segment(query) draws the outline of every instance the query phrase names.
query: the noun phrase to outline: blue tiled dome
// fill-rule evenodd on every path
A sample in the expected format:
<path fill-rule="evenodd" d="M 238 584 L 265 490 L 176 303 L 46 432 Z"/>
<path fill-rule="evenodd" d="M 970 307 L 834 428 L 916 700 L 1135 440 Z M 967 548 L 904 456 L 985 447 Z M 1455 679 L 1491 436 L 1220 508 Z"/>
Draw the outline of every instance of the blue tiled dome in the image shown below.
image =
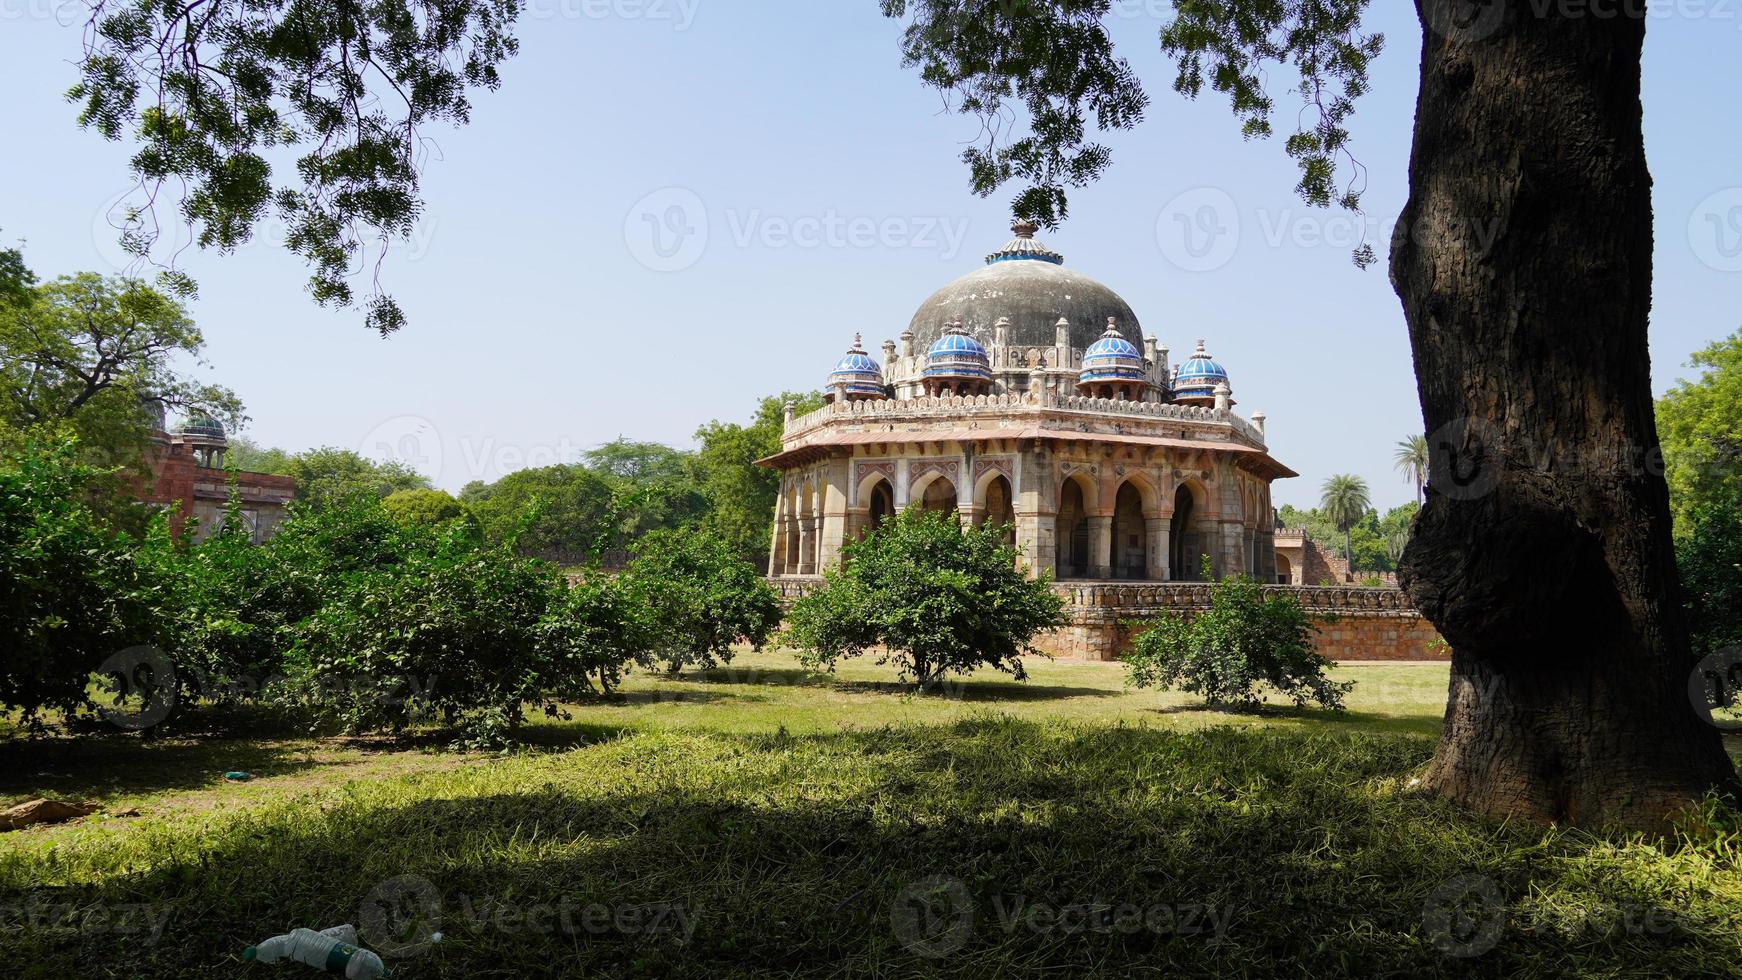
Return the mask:
<path fill-rule="evenodd" d="M 1147 381 L 1145 360 L 1138 348 L 1124 338 L 1117 328 L 1114 317 L 1109 317 L 1107 327 L 1101 338 L 1087 349 L 1083 357 L 1079 383 L 1102 381 Z"/>
<path fill-rule="evenodd" d="M 1225 368 L 1207 354 L 1203 341 L 1199 339 L 1195 352 L 1175 371 L 1173 388 L 1175 397 L 1214 397 L 1216 385 L 1228 383 L 1228 374 Z"/>
<path fill-rule="evenodd" d="M 853 345 L 837 363 L 827 378 L 827 387 L 832 392 L 844 384 L 849 396 L 880 398 L 888 396 L 880 365 L 863 350 L 860 335 L 856 334 Z"/>
<path fill-rule="evenodd" d="M 929 378 L 967 378 L 990 381 L 992 377 L 989 357 L 983 345 L 968 334 L 959 320 L 951 322 L 941 337 L 930 346 L 927 355 L 927 363 L 922 376 Z"/>

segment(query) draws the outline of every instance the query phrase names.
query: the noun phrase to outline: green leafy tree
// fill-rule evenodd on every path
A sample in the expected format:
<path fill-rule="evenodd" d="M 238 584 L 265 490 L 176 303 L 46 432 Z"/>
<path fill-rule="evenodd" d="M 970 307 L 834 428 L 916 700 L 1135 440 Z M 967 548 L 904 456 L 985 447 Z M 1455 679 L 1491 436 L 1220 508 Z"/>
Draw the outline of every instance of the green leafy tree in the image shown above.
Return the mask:
<path fill-rule="evenodd" d="M 264 7 L 219 1 L 197 7 L 138 0 L 94 5 L 79 82 L 68 95 L 80 105 L 79 122 L 114 141 L 129 135 L 139 143 L 130 163 L 141 197 L 121 230 L 122 245 L 148 259 L 160 231 L 153 203 L 166 185 L 184 191 L 179 209 L 199 247 L 228 252 L 249 241 L 267 214 L 276 213 L 287 229 L 284 245 L 314 268 L 308 286 L 317 303 L 347 305 L 354 300 L 348 277 L 370 246 L 382 251 L 409 234 L 422 209 L 419 169 L 426 127 L 467 123 L 473 90 L 499 85 L 498 66 L 518 49 L 511 30 L 520 6 L 512 0 L 438 0 L 420 5 L 395 0 L 359 5 L 312 3 Z M 405 317 L 392 299 L 378 291 L 365 302 L 367 325 L 385 335 L 401 326 Z M 191 292 L 186 274 L 171 273 L 169 281 Z M 292 166 L 274 170 L 288 150 Z"/>
<path fill-rule="evenodd" d="M 0 400 L 6 421 L 19 428 L 64 420 L 73 424 L 86 459 L 101 466 L 140 466 L 152 426 L 170 411 L 214 417 L 233 430 L 244 420 L 242 404 L 229 389 L 199 381 L 183 368 L 185 361 L 203 365 L 204 338 L 181 303 L 135 280 L 84 273 L 56 279 L 30 289 L 24 301 L 0 305 Z"/>
<path fill-rule="evenodd" d="M 283 475 L 288 474 L 291 454 L 281 449 L 265 447 L 245 435 L 230 434 L 227 438 L 225 457 L 226 464 L 240 471 Z"/>
<path fill-rule="evenodd" d="M 608 481 L 584 466 L 561 464 L 515 471 L 488 485 L 473 483 L 463 489 L 460 500 L 475 514 L 488 541 L 513 545 L 520 553 L 567 565 L 585 564 L 617 540 L 617 512 L 613 488 Z"/>
<path fill-rule="evenodd" d="M 418 526 L 435 527 L 466 518 L 469 514 L 463 504 L 449 494 L 439 489 L 420 488 L 394 491 L 382 500 L 383 507 L 392 518 L 403 524 Z"/>
<path fill-rule="evenodd" d="M 321 447 L 288 456 L 270 472 L 293 477 L 296 481 L 298 499 L 317 507 L 331 506 L 352 496 L 359 495 L 382 499 L 398 491 L 429 488 L 429 479 L 406 464 L 394 460 L 378 461 L 367 458 L 353 450 L 330 447 Z M 268 458 L 260 461 L 269 464 L 276 462 Z"/>
<path fill-rule="evenodd" d="M 141 565 L 133 559 L 126 539 L 117 539 L 85 500 L 96 471 L 80 462 L 75 438 L 64 431 L 28 437 L 18 448 L 0 453 L 0 646 L 0 706 L 20 712 L 27 723 L 36 724 L 44 707 L 71 712 L 89 705 L 88 688 L 92 674 L 111 656 L 133 646 L 151 641 L 158 629 L 140 595 L 144 585 Z"/>
<path fill-rule="evenodd" d="M 1677 558 L 1695 652 L 1704 655 L 1729 647 L 1742 648 L 1742 485 L 1730 484 L 1715 489 L 1713 497 L 1696 503 L 1677 542 Z"/>
<path fill-rule="evenodd" d="M 1132 649 L 1123 659 L 1131 686 L 1181 690 L 1202 696 L 1210 705 L 1251 709 L 1262 705 L 1266 687 L 1288 697 L 1298 708 L 1312 702 L 1339 711 L 1353 682 L 1334 682 L 1324 675 L 1332 663 L 1316 650 L 1312 639 L 1318 630 L 1292 595 L 1268 595 L 1255 579 L 1232 576 L 1210 586 L 1210 608 L 1189 618 L 1165 611 L 1136 638 Z M 1206 559 L 1204 573 L 1206 580 L 1214 579 Z"/>
<path fill-rule="evenodd" d="M 696 439 L 700 447 L 696 455 L 696 467 L 701 488 L 708 501 L 707 524 L 747 558 L 766 557 L 771 536 L 774 507 L 779 490 L 780 474 L 755 462 L 779 452 L 784 424 L 784 405 L 791 402 L 799 415 L 822 407 L 821 394 L 788 392 L 762 399 L 750 425 L 715 420 L 697 430 Z"/>
<path fill-rule="evenodd" d="M 617 527 L 613 545 L 626 546 L 652 531 L 687 526 L 700 520 L 710 504 L 695 479 L 694 454 L 657 443 L 620 439 L 588 451 L 583 457 L 584 464 L 611 486 L 616 496 Z"/>
<path fill-rule="evenodd" d="M 1697 379 L 1680 381 L 1656 403 L 1656 417 L 1677 532 L 1689 531 L 1694 511 L 1715 500 L 1734 499 L 1736 488 L 1742 485 L 1742 330 L 1691 355 L 1690 365 L 1704 370 Z"/>
<path fill-rule="evenodd" d="M 657 655 L 668 635 L 649 598 L 628 578 L 606 574 L 590 574 L 573 584 L 552 607 L 542 625 L 542 641 L 552 657 L 550 672 L 553 682 L 567 682 L 556 691 L 572 695 L 576 693 L 574 680 L 587 692 L 609 693 L 617 686 L 631 663 L 647 662 Z"/>
<path fill-rule="evenodd" d="M 1394 467 L 1412 486 L 1415 492 L 1417 505 L 1421 500 L 1422 490 L 1426 483 L 1429 466 L 1429 454 L 1425 435 L 1412 435 L 1406 439 L 1398 442 L 1393 456 Z"/>
<path fill-rule="evenodd" d="M 1353 562 L 1353 553 L 1350 541 L 1350 531 L 1368 512 L 1370 505 L 1367 486 L 1359 476 L 1343 474 L 1330 476 L 1322 486 L 1321 508 L 1327 517 L 1344 536 L 1344 552 L 1346 560 Z"/>
<path fill-rule="evenodd" d="M 691 454 L 660 443 L 620 438 L 589 450 L 582 455 L 584 464 L 602 476 L 635 484 L 644 484 L 683 480 L 689 477 Z"/>
<path fill-rule="evenodd" d="M 967 675 L 982 666 L 1026 678 L 1021 655 L 1036 652 L 1032 642 L 1039 633 L 1062 624 L 1063 599 L 1052 590 L 1048 576 L 1030 580 L 1017 565 L 1018 553 L 1005 545 L 1006 526 L 965 526 L 952 515 L 909 509 L 845 548 L 843 565 L 825 570 L 825 584 L 794 602 L 790 611 L 788 636 L 808 664 L 832 670 L 838 661 L 880 648 L 877 662 L 895 664 L 901 678 L 924 690 L 950 674 Z"/>
<path fill-rule="evenodd" d="M 689 666 L 708 670 L 732 659 L 734 645 L 743 643 L 759 650 L 781 621 L 779 598 L 754 567 L 717 535 L 707 532 L 669 530 L 650 533 L 636 544 L 636 555 L 623 576 L 657 611 L 662 632 L 654 654 L 667 671 L 674 674 Z"/>
<path fill-rule="evenodd" d="M 556 713 L 558 696 L 577 677 L 559 678 L 552 673 L 545 620 L 561 597 L 563 585 L 551 565 L 496 549 L 475 548 L 454 536 L 434 547 L 409 547 L 399 561 L 356 576 L 345 591 L 295 627 L 292 680 L 301 684 L 285 692 L 294 698 L 315 690 L 314 706 L 352 731 L 401 730 L 426 712 L 462 728 L 469 745 L 499 745 L 513 738 L 529 705 Z"/>

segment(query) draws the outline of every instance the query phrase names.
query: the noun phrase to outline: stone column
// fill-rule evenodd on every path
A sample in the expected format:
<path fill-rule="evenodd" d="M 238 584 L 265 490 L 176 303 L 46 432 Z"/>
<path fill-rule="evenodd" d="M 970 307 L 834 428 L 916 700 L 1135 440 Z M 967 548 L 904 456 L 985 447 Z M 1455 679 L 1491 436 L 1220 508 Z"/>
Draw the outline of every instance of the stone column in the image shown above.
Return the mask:
<path fill-rule="evenodd" d="M 1164 517 L 1145 518 L 1147 565 L 1145 576 L 1149 581 L 1166 581 L 1168 574 L 1167 566 L 1168 526 L 1168 519 Z"/>
<path fill-rule="evenodd" d="M 788 513 L 786 520 L 785 574 L 792 575 L 799 573 L 800 553 L 800 538 L 799 519 L 795 513 Z"/>
<path fill-rule="evenodd" d="M 817 570 L 839 563 L 841 549 L 847 538 L 848 508 L 848 482 L 850 478 L 850 460 L 844 457 L 830 459 L 822 471 L 822 482 L 819 487 L 819 505 L 821 522 L 819 526 Z"/>
<path fill-rule="evenodd" d="M 1217 569 L 1222 576 L 1249 573 L 1243 541 L 1243 527 L 1238 521 L 1226 521 L 1221 524 L 1220 545 L 1222 557 Z"/>
<path fill-rule="evenodd" d="M 1050 514 L 1028 514 L 1018 513 L 1015 518 L 1017 546 L 1022 556 L 1020 560 L 1026 563 L 1029 578 L 1037 577 L 1042 571 L 1050 572 L 1056 569 L 1055 516 Z"/>
<path fill-rule="evenodd" d="M 783 548 L 786 502 L 787 496 L 783 486 L 777 498 L 772 526 L 769 559 L 767 568 L 769 576 L 777 576 L 785 573 Z"/>
<path fill-rule="evenodd" d="M 1090 537 L 1089 576 L 1096 579 L 1107 579 L 1112 577 L 1112 536 L 1113 516 L 1089 516 L 1086 521 L 1087 531 Z"/>
<path fill-rule="evenodd" d="M 817 531 L 818 519 L 814 516 L 799 518 L 799 562 L 797 571 L 798 575 L 814 575 L 817 571 Z"/>
<path fill-rule="evenodd" d="M 893 493 L 895 511 L 899 513 L 905 510 L 909 503 L 909 487 L 910 483 L 908 461 L 904 456 L 896 460 Z"/>

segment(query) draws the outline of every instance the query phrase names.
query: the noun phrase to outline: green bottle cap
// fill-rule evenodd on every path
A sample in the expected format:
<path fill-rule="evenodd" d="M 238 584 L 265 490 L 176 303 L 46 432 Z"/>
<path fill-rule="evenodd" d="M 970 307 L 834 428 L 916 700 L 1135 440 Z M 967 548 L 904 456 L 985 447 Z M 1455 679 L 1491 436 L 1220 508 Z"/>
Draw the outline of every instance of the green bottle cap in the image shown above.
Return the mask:
<path fill-rule="evenodd" d="M 254 961 L 257 955 L 257 947 L 250 945 L 245 947 L 242 956 L 245 961 Z"/>

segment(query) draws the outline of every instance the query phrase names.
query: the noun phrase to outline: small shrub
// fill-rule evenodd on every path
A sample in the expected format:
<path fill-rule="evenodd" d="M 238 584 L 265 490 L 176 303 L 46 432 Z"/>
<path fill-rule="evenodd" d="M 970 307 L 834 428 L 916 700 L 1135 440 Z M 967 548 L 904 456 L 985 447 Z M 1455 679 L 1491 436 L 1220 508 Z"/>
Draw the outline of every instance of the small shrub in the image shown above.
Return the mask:
<path fill-rule="evenodd" d="M 645 597 L 624 578 L 595 573 L 569 588 L 546 616 L 541 643 L 548 656 L 549 693 L 571 697 L 594 692 L 608 693 L 618 685 L 629 663 L 645 660 L 656 650 L 662 636 L 653 611 Z"/>
<path fill-rule="evenodd" d="M 128 538 L 115 536 L 87 502 L 87 491 L 102 472 L 78 463 L 77 440 L 66 434 L 27 438 L 0 457 L 0 707 L 18 710 L 26 724 L 34 726 L 44 707 L 71 712 L 91 705 L 87 693 L 92 674 L 112 653 L 149 640 L 159 630 L 146 571 L 134 558 Z"/>
<path fill-rule="evenodd" d="M 412 526 L 437 527 L 468 516 L 464 505 L 445 491 L 426 488 L 397 490 L 381 501 L 388 515 L 401 524 Z"/>
<path fill-rule="evenodd" d="M 644 536 L 637 545 L 637 553 L 624 574 L 627 586 L 637 592 L 653 608 L 660 631 L 646 661 L 662 664 L 669 673 L 676 673 L 687 667 L 710 669 L 731 660 L 733 644 L 743 642 L 759 650 L 778 626 L 782 615 L 777 595 L 752 565 L 722 538 L 709 531 L 686 529 L 657 531 Z"/>
<path fill-rule="evenodd" d="M 796 601 L 789 614 L 789 636 L 807 663 L 832 670 L 839 659 L 858 656 L 881 644 L 879 663 L 894 663 L 901 678 L 923 689 L 950 673 L 967 674 L 984 665 L 1025 679 L 1021 655 L 1035 651 L 1031 642 L 1038 633 L 1061 624 L 1062 602 L 1045 576 L 1030 580 L 1016 565 L 1018 553 L 1003 544 L 1008 528 L 997 526 L 966 527 L 954 516 L 910 509 L 844 550 L 844 566 L 825 571 L 825 585 Z"/>
<path fill-rule="evenodd" d="M 495 733 L 513 732 L 527 704 L 555 710 L 553 696 L 564 687 L 553 675 L 544 619 L 562 596 L 562 583 L 551 565 L 504 551 L 450 544 L 430 550 L 408 552 L 399 563 L 360 574 L 344 594 L 295 627 L 297 644 L 290 654 L 292 679 L 303 686 L 292 697 L 318 692 L 312 703 L 348 730 L 401 730 L 423 711 L 436 713 L 444 723 L 493 733 L 486 741 L 500 741 Z"/>
<path fill-rule="evenodd" d="M 1313 700 L 1325 707 L 1340 710 L 1352 682 L 1332 682 L 1323 673 L 1332 663 L 1315 650 L 1312 641 L 1316 628 L 1292 595 L 1267 596 L 1258 581 L 1243 577 L 1222 579 L 1211 587 L 1211 607 L 1188 620 L 1174 613 L 1163 613 L 1136 641 L 1133 648 L 1123 659 L 1129 669 L 1128 683 L 1138 687 L 1175 688 L 1203 696 L 1210 705 L 1257 708 L 1264 697 L 1258 685 L 1266 685 L 1291 699 L 1298 708 Z M 1206 560 L 1203 575 L 1213 578 Z"/>

